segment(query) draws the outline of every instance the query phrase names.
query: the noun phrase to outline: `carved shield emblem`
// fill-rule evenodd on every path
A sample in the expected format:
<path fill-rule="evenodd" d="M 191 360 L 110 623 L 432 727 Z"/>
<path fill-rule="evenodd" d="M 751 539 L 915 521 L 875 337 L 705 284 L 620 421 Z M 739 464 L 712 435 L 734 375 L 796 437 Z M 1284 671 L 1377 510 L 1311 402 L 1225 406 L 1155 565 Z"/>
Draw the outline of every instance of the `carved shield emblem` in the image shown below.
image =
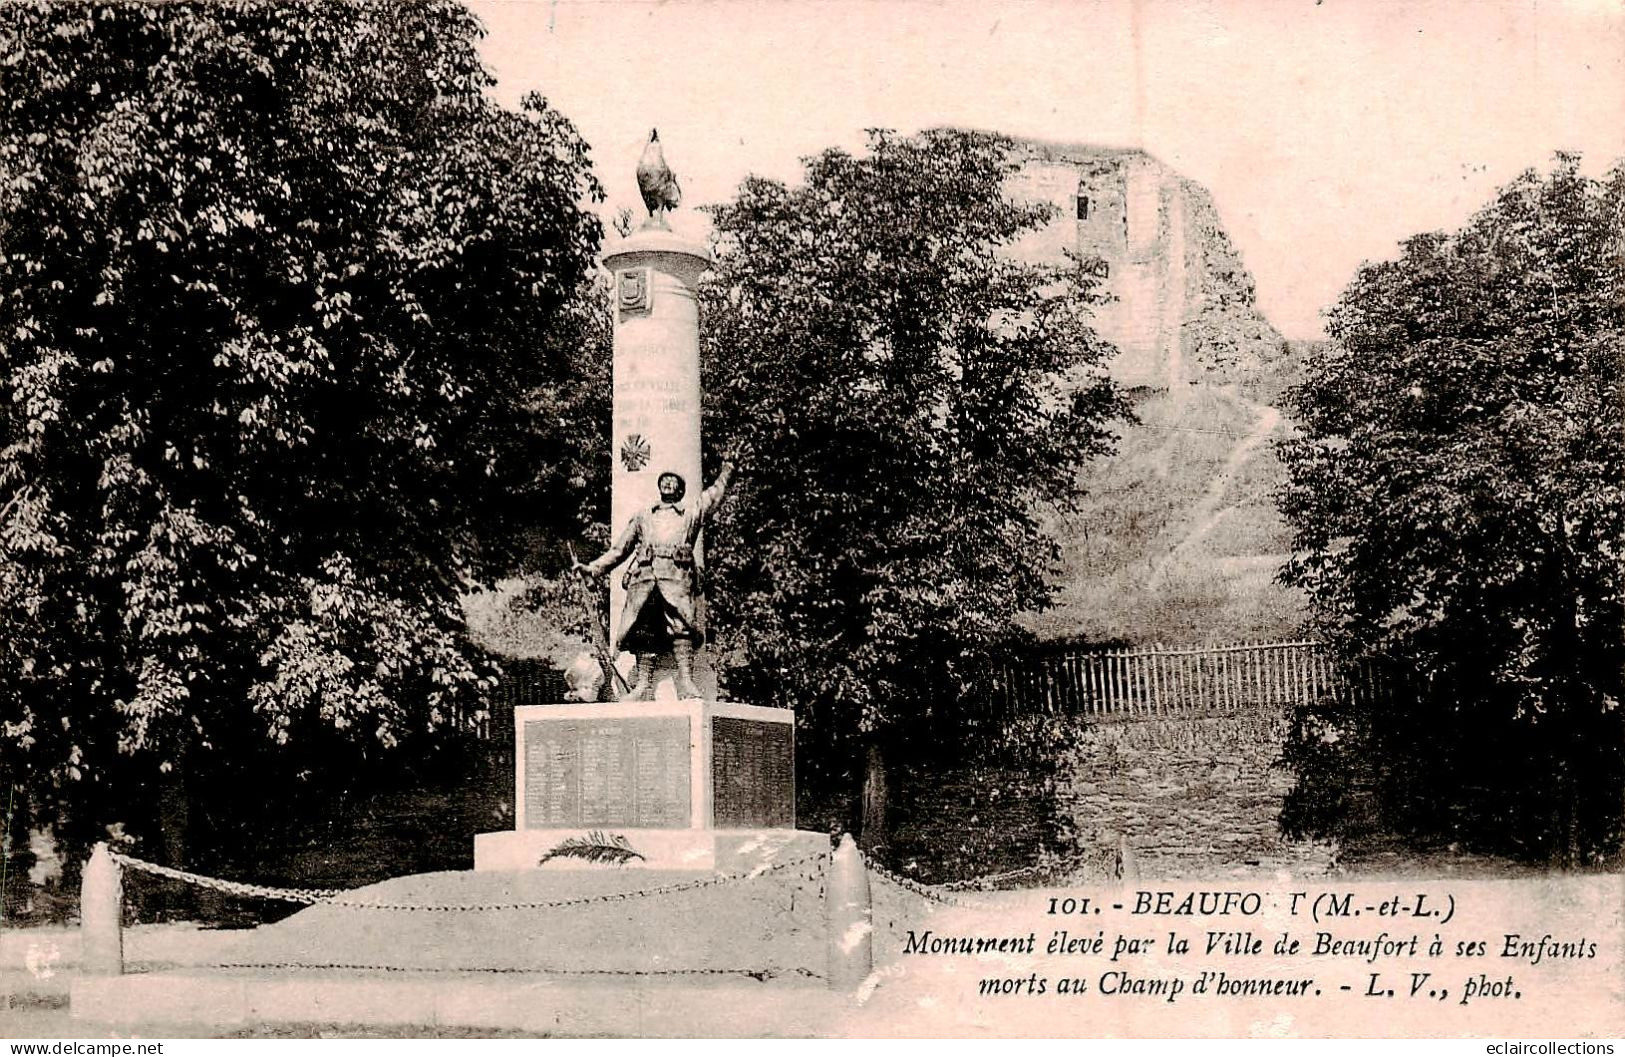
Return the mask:
<path fill-rule="evenodd" d="M 618 307 L 622 313 L 643 312 L 649 309 L 649 269 L 630 269 L 619 272 L 617 276 L 617 295 Z"/>

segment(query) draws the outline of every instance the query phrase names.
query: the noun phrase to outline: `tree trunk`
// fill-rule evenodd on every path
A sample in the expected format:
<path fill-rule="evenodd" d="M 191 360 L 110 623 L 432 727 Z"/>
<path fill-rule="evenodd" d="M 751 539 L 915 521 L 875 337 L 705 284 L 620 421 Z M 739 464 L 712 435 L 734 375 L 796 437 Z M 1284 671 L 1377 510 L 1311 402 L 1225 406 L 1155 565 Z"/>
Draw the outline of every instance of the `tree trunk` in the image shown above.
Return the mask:
<path fill-rule="evenodd" d="M 887 826 L 887 810 L 888 792 L 884 754 L 879 744 L 871 742 L 865 745 L 864 776 L 858 842 L 861 851 L 873 854 L 884 848 L 888 841 Z"/>
<path fill-rule="evenodd" d="M 188 852 L 191 810 L 186 781 L 183 773 L 184 753 L 177 753 L 178 758 L 172 769 L 158 777 L 158 822 L 164 863 L 176 869 L 191 869 L 195 864 L 189 860 Z M 196 909 L 193 890 L 188 885 L 167 882 L 158 888 L 157 909 L 163 917 L 182 919 L 194 917 Z"/>
<path fill-rule="evenodd" d="M 1558 792 L 1561 799 L 1562 827 L 1557 834 L 1562 867 L 1572 869 L 1583 859 L 1580 837 L 1581 816 L 1584 809 L 1585 780 L 1589 775 L 1589 768 L 1585 767 L 1586 728 L 1590 726 L 1591 704 L 1581 641 L 1579 601 L 1568 563 L 1569 542 L 1566 524 L 1567 503 L 1559 501 L 1556 522 L 1557 546 L 1554 550 L 1554 599 L 1557 603 L 1556 626 L 1559 645 L 1555 677 L 1560 705 L 1556 713 L 1561 719 L 1558 768 L 1561 781 Z"/>
<path fill-rule="evenodd" d="M 28 873 L 34 864 L 29 839 L 29 817 L 26 794 L 19 798 L 17 784 L 8 784 L 0 794 L 0 808 L 5 812 L 0 830 L 0 924 L 8 923 L 15 914 L 32 909 L 32 892 Z"/>

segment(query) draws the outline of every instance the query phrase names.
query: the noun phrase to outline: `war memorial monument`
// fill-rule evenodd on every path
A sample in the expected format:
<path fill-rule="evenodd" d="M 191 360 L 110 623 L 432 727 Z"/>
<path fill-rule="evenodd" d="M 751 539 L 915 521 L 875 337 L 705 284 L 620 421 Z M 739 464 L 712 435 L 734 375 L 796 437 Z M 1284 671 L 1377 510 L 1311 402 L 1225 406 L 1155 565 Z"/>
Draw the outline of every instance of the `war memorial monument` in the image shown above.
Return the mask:
<path fill-rule="evenodd" d="M 603 260 L 613 279 L 612 529 L 616 541 L 602 556 L 575 569 L 586 577 L 610 576 L 610 616 L 614 630 L 600 677 L 577 689 L 584 700 L 515 709 L 515 829 L 476 836 L 475 868 L 482 871 L 519 869 L 592 867 L 592 857 L 555 853 L 603 837 L 636 852 L 640 866 L 732 872 L 777 855 L 805 855 L 828 848 L 825 836 L 794 830 L 794 712 L 721 700 L 704 647 L 704 521 L 725 493 L 734 468 L 727 462 L 714 485 L 700 491 L 702 443 L 697 284 L 712 260 L 707 249 L 672 232 L 664 216 L 681 201 L 675 178 L 666 167 L 656 132 L 637 171 L 649 217 L 640 228 L 611 246 Z M 610 655 L 629 652 L 631 679 L 618 678 L 626 663 Z"/>
<path fill-rule="evenodd" d="M 700 480 L 700 385 L 696 283 L 711 261 L 707 250 L 672 233 L 662 215 L 676 203 L 675 181 L 647 156 L 639 173 L 651 219 L 605 254 L 614 290 L 614 546 L 573 572 L 595 580 L 620 567 L 612 585 L 613 649 L 627 648 L 634 679 L 616 684 L 609 642 L 599 643 L 604 672 L 585 699 L 515 708 L 514 829 L 475 835 L 474 869 L 399 876 L 354 890 L 308 893 L 229 885 L 227 889 L 309 904 L 286 919 L 222 937 L 216 953 L 225 975 L 195 969 L 127 974 L 122 927 L 122 868 L 152 866 L 97 847 L 82 882 L 84 973 L 71 987 L 73 1016 L 129 1024 L 151 1021 L 205 1024 L 352 1022 L 523 1027 L 547 1034 L 819 1033 L 832 1013 L 813 996 L 850 997 L 872 972 L 872 909 L 866 869 L 850 836 L 832 853 L 828 835 L 795 830 L 794 712 L 722 701 L 704 655 L 703 530 L 705 514 L 725 493 L 732 466 L 697 497 L 686 486 Z M 610 981 L 616 990 L 580 985 L 583 979 Z M 447 973 L 432 983 L 401 974 Z M 714 983 L 746 976 L 749 985 Z"/>

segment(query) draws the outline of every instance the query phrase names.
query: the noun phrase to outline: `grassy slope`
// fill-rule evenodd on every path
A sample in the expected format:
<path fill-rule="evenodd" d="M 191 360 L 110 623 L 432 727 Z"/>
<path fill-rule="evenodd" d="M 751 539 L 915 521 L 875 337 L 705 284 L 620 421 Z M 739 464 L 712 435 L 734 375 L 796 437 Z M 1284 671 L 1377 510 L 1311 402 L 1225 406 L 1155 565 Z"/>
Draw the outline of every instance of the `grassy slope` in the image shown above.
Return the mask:
<path fill-rule="evenodd" d="M 1160 389 L 1133 392 L 1139 424 L 1124 427 L 1117 455 L 1086 468 L 1082 480 L 1089 494 L 1081 514 L 1052 522 L 1063 542 L 1055 607 L 1027 618 L 1026 625 L 1045 639 L 1125 640 L 1138 644 L 1193 644 L 1296 638 L 1304 613 L 1301 595 L 1274 580 L 1291 542 L 1272 499 L 1283 472 L 1271 445 L 1291 428 L 1284 416 L 1272 415 L 1284 386 L 1294 380 L 1304 350 L 1296 342 L 1289 354 L 1226 384 L 1195 383 L 1176 395 Z"/>

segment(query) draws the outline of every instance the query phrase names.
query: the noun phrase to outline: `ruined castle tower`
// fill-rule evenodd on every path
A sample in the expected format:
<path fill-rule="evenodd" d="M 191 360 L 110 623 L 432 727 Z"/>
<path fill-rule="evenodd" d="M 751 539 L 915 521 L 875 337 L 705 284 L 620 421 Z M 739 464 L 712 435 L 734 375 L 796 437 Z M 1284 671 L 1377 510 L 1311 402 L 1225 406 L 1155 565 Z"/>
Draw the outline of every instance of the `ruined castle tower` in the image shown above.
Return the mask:
<path fill-rule="evenodd" d="M 1195 380 L 1224 380 L 1233 369 L 1276 355 L 1282 339 L 1254 305 L 1254 283 L 1224 230 L 1209 193 L 1142 150 L 1017 141 L 1015 154 L 1021 166 L 1008 188 L 1017 200 L 1046 202 L 1056 209 L 1050 224 L 1017 242 L 1015 254 L 1030 262 L 1063 265 L 1069 252 L 1091 263 L 1109 300 L 1095 308 L 1095 329 L 1120 349 L 1108 368 L 1120 384 L 1172 390 Z"/>

